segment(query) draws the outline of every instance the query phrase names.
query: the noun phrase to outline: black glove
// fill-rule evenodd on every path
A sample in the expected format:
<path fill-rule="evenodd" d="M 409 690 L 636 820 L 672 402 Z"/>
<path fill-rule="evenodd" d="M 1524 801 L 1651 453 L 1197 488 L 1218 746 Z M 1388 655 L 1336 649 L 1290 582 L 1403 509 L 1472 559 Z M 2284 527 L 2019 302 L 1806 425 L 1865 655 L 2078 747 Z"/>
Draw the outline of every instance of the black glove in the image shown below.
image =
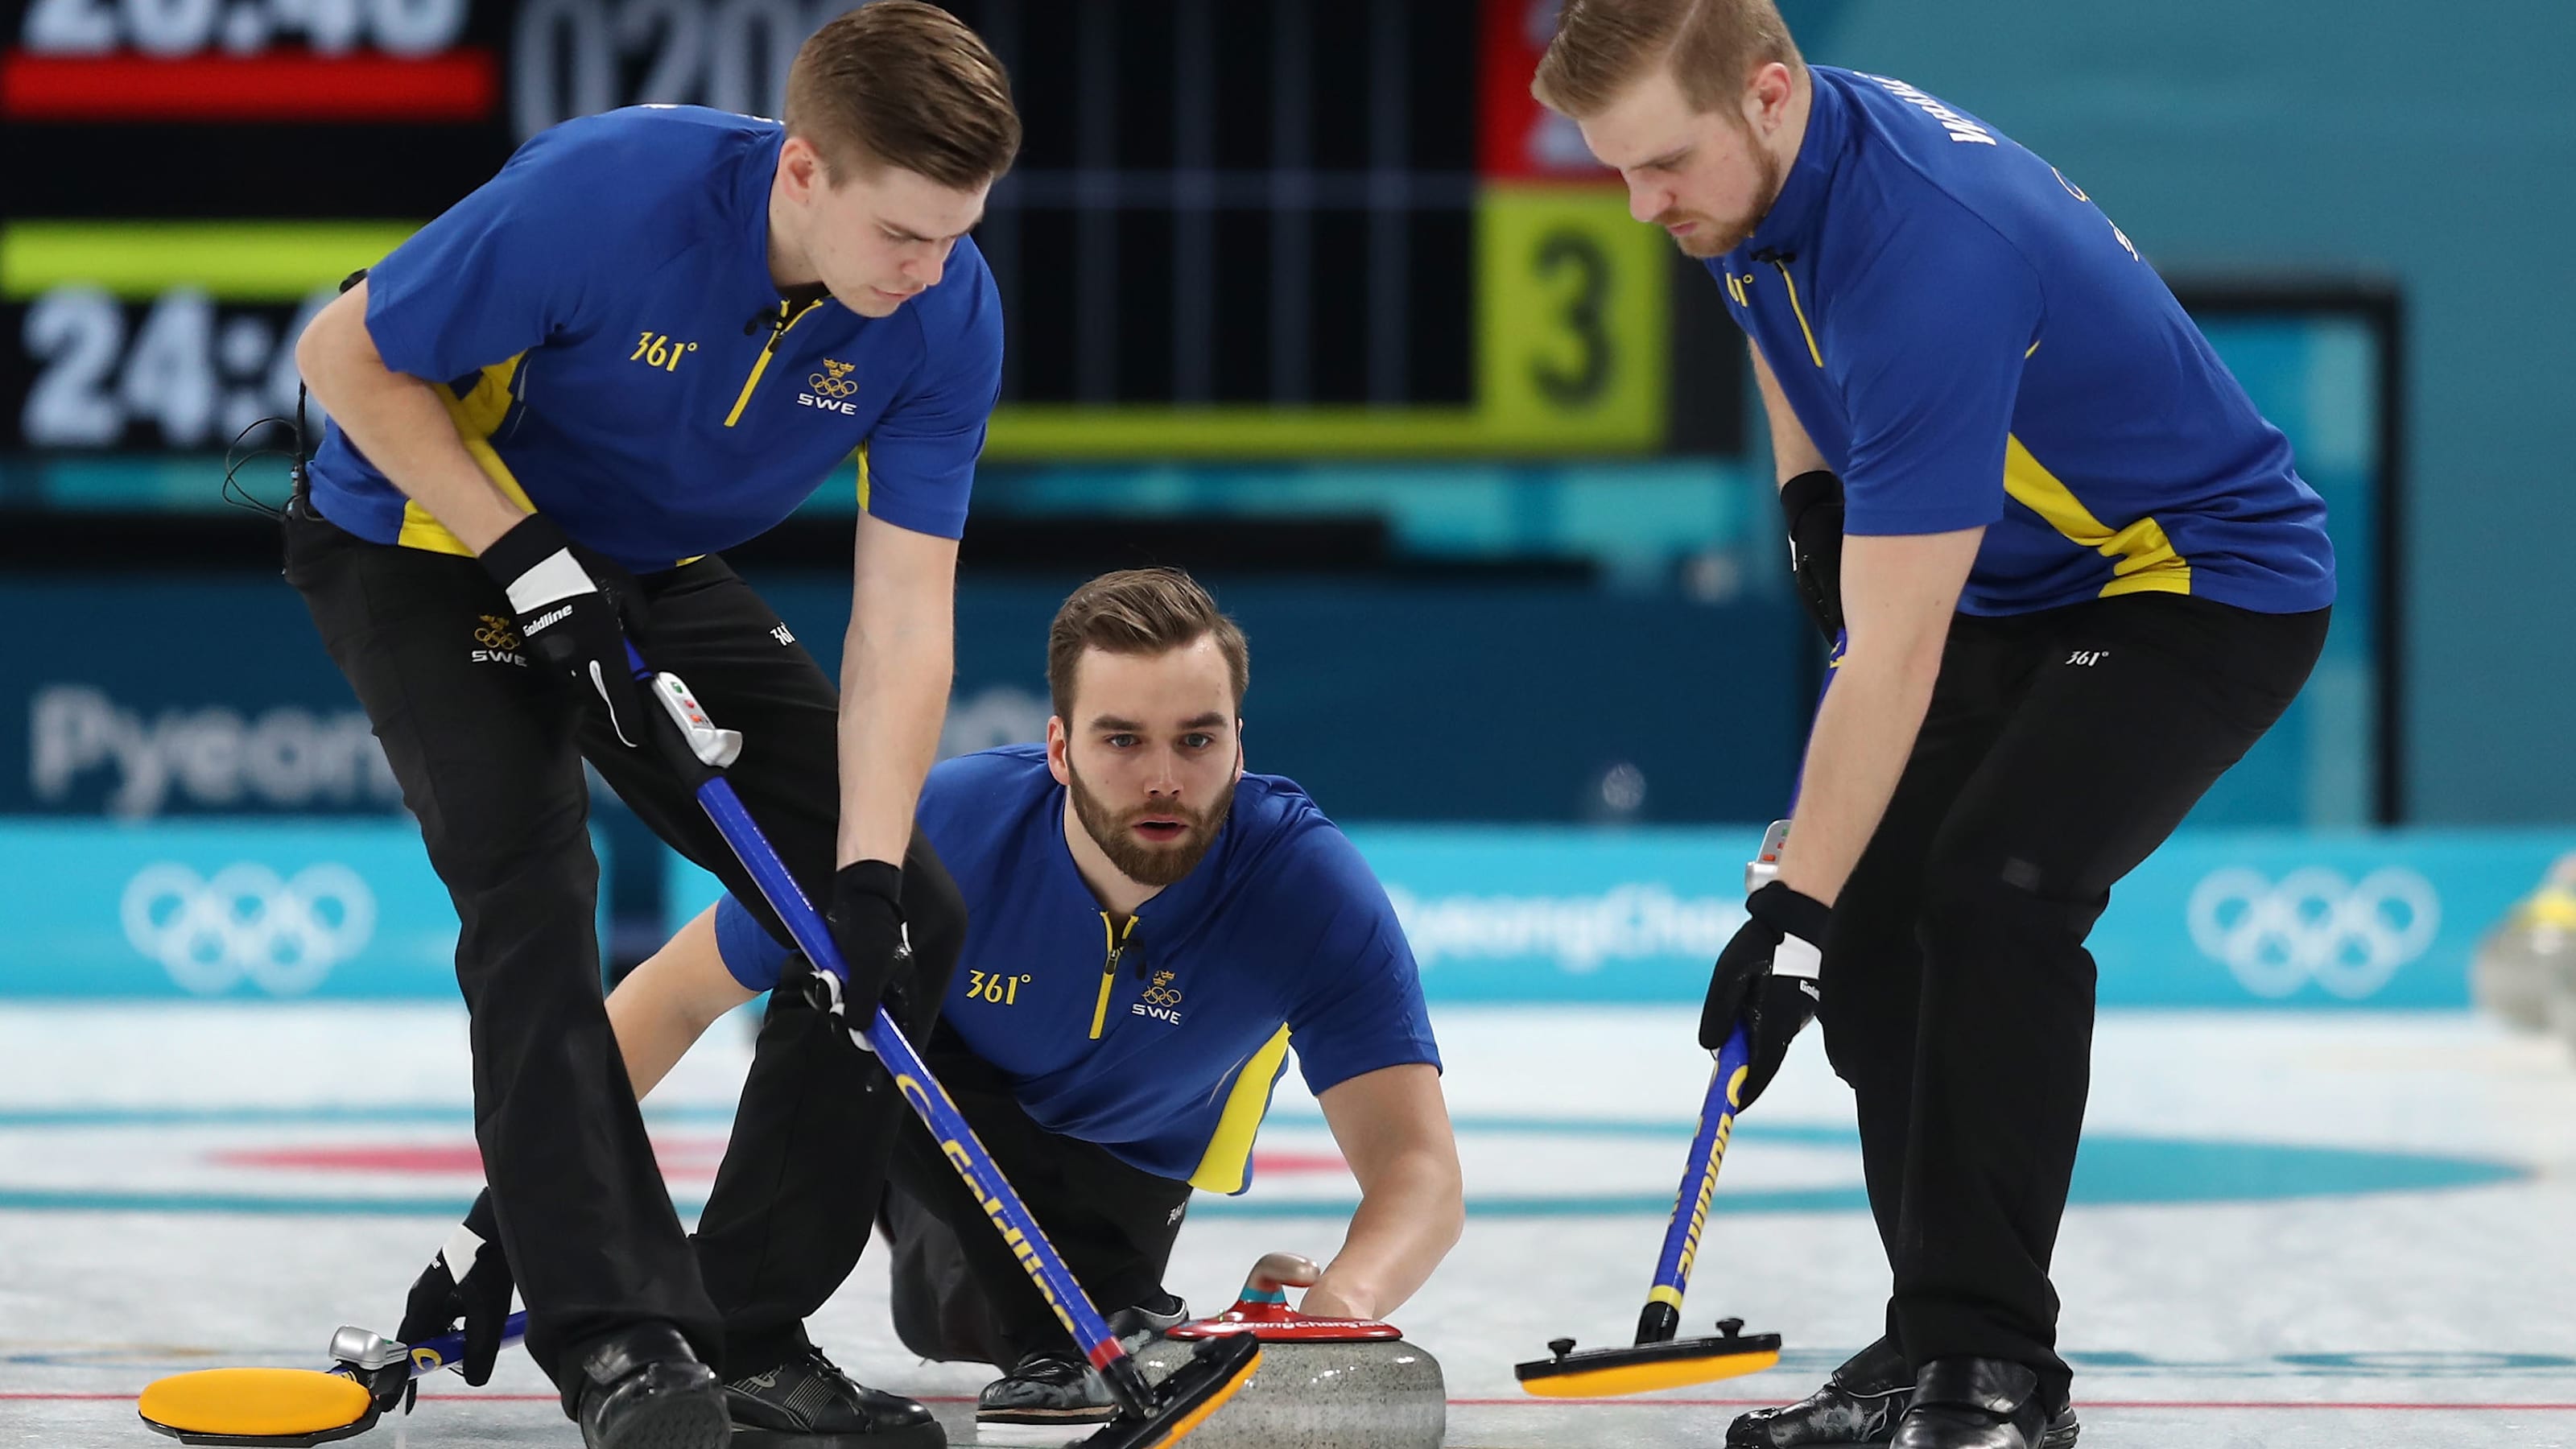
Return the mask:
<path fill-rule="evenodd" d="M 1842 632 L 1844 624 L 1839 585 L 1845 511 L 1841 483 L 1831 471 L 1813 470 L 1791 479 L 1779 489 L 1779 500 L 1790 537 L 1792 572 L 1801 602 L 1830 645 Z"/>
<path fill-rule="evenodd" d="M 480 555 L 481 562 L 507 593 L 524 647 L 573 678 L 583 693 L 601 699 L 617 737 L 630 747 L 641 747 L 647 738 L 649 704 L 628 663 L 626 623 L 640 611 L 640 590 L 616 566 L 580 550 L 545 516 L 533 513 L 507 531 Z"/>
<path fill-rule="evenodd" d="M 845 1019 L 855 1026 L 872 1022 L 877 1007 L 900 985 L 899 975 L 908 965 L 910 956 L 900 906 L 903 873 L 898 865 L 865 859 L 840 868 L 832 879 L 826 917 L 849 977 L 841 990 Z M 904 1015 L 897 1000 L 895 1015 Z"/>
<path fill-rule="evenodd" d="M 455 1330 L 461 1321 L 465 1337 L 459 1364 L 467 1384 L 481 1386 L 491 1378 L 514 1293 L 513 1275 L 499 1242 L 488 1187 L 446 1244 L 411 1287 L 396 1338 L 410 1346 Z M 413 1381 L 406 1377 L 403 1398 L 408 1411 Z"/>
<path fill-rule="evenodd" d="M 1699 1029 L 1700 1044 L 1711 1052 L 1720 1049 L 1740 1019 L 1745 1027 L 1750 1049 L 1750 1071 L 1737 1107 L 1749 1107 L 1775 1076 L 1795 1038 L 1813 1018 L 1820 998 L 1816 982 L 1806 976 L 1774 974 L 1774 955 L 1790 937 L 1812 949 L 1822 942 L 1831 908 L 1774 880 L 1747 898 L 1748 919 L 1722 951 L 1714 966 Z"/>

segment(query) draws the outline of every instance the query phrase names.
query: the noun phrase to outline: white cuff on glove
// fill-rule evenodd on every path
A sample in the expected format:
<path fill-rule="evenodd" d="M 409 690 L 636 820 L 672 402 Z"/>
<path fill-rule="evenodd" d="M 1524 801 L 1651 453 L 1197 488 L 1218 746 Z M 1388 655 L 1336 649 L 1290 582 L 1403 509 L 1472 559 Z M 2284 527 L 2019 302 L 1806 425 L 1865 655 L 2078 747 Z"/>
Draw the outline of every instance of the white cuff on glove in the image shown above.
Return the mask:
<path fill-rule="evenodd" d="M 1796 977 L 1812 981 L 1820 978 L 1821 958 L 1819 948 L 1794 935 L 1784 934 L 1772 957 L 1771 973 L 1775 976 Z"/>
<path fill-rule="evenodd" d="M 567 549 L 558 549 L 510 582 L 506 590 L 512 608 L 524 616 L 556 601 L 597 591 L 598 585 Z"/>

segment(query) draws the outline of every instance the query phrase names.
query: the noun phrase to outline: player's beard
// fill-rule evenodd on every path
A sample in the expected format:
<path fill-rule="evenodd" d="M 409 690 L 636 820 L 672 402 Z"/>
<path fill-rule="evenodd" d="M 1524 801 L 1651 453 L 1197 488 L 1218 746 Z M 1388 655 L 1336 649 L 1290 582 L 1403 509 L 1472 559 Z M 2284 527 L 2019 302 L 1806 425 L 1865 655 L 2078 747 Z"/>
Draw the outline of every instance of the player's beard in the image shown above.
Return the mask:
<path fill-rule="evenodd" d="M 1779 159 L 1756 143 L 1752 146 L 1758 173 L 1753 203 L 1745 215 L 1725 222 L 1711 215 L 1675 208 L 1658 215 L 1653 223 L 1664 228 L 1685 220 L 1702 223 L 1691 236 L 1673 238 L 1677 247 L 1686 255 L 1703 260 L 1729 253 L 1749 240 L 1776 203 L 1784 183 L 1785 168 Z"/>
<path fill-rule="evenodd" d="M 1069 787 L 1078 821 L 1116 869 L 1139 884 L 1159 888 L 1174 884 L 1194 869 L 1212 847 L 1231 809 L 1233 789 L 1222 789 L 1203 812 L 1170 806 L 1141 806 L 1119 815 L 1089 790 L 1067 756 Z M 1137 840 L 1128 828 L 1136 820 L 1149 816 L 1177 818 L 1190 826 L 1178 841 L 1168 846 L 1148 845 Z"/>

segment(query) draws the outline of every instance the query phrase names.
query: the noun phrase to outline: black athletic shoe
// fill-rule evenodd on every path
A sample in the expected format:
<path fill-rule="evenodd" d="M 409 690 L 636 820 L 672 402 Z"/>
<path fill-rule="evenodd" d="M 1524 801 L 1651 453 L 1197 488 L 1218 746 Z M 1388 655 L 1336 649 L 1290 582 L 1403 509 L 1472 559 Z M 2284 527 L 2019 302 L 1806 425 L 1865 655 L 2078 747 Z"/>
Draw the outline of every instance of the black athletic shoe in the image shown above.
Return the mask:
<path fill-rule="evenodd" d="M 1117 1416 L 1118 1406 L 1101 1378 L 1075 1349 L 1064 1348 L 1040 1350 L 1024 1355 L 1008 1374 L 986 1387 L 978 1397 L 978 1425 L 1076 1425 L 1104 1422 Z M 1105 1324 L 1130 1354 L 1139 1350 L 1188 1318 L 1184 1302 L 1165 1293 L 1155 1305 L 1126 1308 L 1108 1316 Z"/>
<path fill-rule="evenodd" d="M 774 1368 L 726 1381 L 723 1390 L 733 1429 L 733 1449 L 946 1449 L 946 1437 L 928 1409 L 919 1402 L 857 1384 L 818 1350 L 808 1345 Z"/>
<path fill-rule="evenodd" d="M 1882 1337 L 1839 1367 L 1816 1393 L 1795 1404 L 1745 1413 L 1732 1422 L 1725 1441 L 1729 1449 L 1794 1449 L 1798 1446 L 1841 1445 L 1883 1445 L 1890 1441 L 1914 1394 L 1913 1375 L 1893 1342 Z M 2072 1404 L 2059 1408 L 2048 1420 L 2041 1442 L 2042 1449 L 2073 1449 L 2082 1429 Z"/>
<path fill-rule="evenodd" d="M 979 1395 L 976 1418 L 979 1425 L 1011 1424 L 1064 1426 L 1103 1423 L 1117 1416 L 1118 1408 L 1104 1383 L 1084 1359 L 1068 1348 L 1038 1350 L 1023 1356 L 1004 1377 L 986 1386 Z"/>
<path fill-rule="evenodd" d="M 572 1360 L 579 1384 L 576 1416 L 587 1449 L 726 1449 L 730 1436 L 723 1393 L 715 1372 L 699 1361 L 680 1334 L 667 1324 L 637 1324 L 579 1347 Z"/>
<path fill-rule="evenodd" d="M 1912 1402 L 1898 1424 L 1891 1449 L 2040 1449 L 2050 1415 L 2041 1400 L 2036 1372 L 2024 1365 L 1995 1359 L 1956 1357 L 1935 1360 L 1922 1368 Z"/>
<path fill-rule="evenodd" d="M 1818 1391 L 1796 1404 L 1748 1412 L 1732 1421 L 1725 1440 L 1730 1449 L 1790 1449 L 1794 1446 L 1886 1443 L 1906 1407 L 1913 1388 L 1911 1369 L 1891 1341 L 1883 1336 L 1837 1368 Z"/>

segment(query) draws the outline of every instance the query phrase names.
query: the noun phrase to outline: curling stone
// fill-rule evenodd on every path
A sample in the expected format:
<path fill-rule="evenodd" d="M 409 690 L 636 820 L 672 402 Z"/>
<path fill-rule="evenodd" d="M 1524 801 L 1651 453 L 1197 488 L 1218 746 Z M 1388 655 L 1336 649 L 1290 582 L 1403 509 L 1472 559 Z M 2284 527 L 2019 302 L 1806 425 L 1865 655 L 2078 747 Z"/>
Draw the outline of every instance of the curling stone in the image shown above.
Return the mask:
<path fill-rule="evenodd" d="M 1189 1449 L 1438 1449 L 1445 1434 L 1446 1386 L 1437 1360 L 1383 1321 L 1312 1318 L 1288 1308 L 1285 1282 L 1313 1278 L 1313 1264 L 1289 1254 L 1270 1254 L 1257 1263 L 1238 1301 L 1222 1316 L 1181 1325 L 1139 1353 L 1140 1365 L 1154 1381 L 1184 1362 L 1202 1339 L 1248 1332 L 1263 1343 L 1260 1365 L 1233 1398 L 1188 1436 Z"/>
<path fill-rule="evenodd" d="M 2576 1001 L 2569 994 L 2576 986 L 2576 853 L 2557 860 L 2534 893 L 2516 904 L 2479 944 L 2470 970 L 2473 996 L 2480 1007 L 2520 1030 L 2543 1031 L 2555 1024 L 2564 1032 L 2576 1032 Z"/>
<path fill-rule="evenodd" d="M 2576 949 L 2568 949 L 2560 952 L 2550 963 L 2553 969 L 2549 983 L 2549 999 L 2545 1008 L 2554 1031 L 2572 1051 L 2576 1051 Z"/>

